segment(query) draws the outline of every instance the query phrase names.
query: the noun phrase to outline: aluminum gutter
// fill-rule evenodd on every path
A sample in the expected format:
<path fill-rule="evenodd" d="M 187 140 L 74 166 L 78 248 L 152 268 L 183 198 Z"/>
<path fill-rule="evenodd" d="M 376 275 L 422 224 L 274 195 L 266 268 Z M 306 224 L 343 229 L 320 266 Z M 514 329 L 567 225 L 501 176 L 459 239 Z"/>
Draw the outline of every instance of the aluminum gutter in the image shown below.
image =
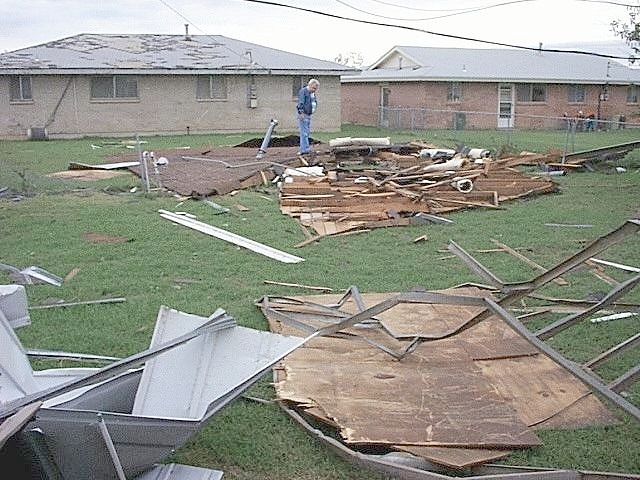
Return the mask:
<path fill-rule="evenodd" d="M 370 77 L 343 75 L 341 77 L 341 83 L 356 83 L 399 82 L 450 82 L 454 81 L 458 82 L 479 83 L 531 83 L 564 84 L 625 85 L 638 83 L 638 80 L 630 79 L 598 79 L 576 78 L 572 79 L 544 78 L 518 77 L 508 77 L 504 78 L 490 77 L 466 77 L 444 76 L 440 77 L 436 76 L 394 76 L 390 75 L 386 76 Z"/>
<path fill-rule="evenodd" d="M 0 68 L 0 75 L 236 75 L 240 74 L 247 75 L 288 75 L 339 76 L 346 72 L 343 70 L 321 70 L 305 69 L 301 70 L 289 69 L 284 70 L 274 69 L 190 69 L 140 68 L 133 69 L 121 68 L 11 68 Z"/>
<path fill-rule="evenodd" d="M 304 261 L 303 258 L 295 256 L 241 236 L 196 220 L 195 220 L 161 209 L 159 212 L 161 217 L 171 221 L 218 238 L 261 254 L 273 259 L 286 263 L 298 263 Z"/>

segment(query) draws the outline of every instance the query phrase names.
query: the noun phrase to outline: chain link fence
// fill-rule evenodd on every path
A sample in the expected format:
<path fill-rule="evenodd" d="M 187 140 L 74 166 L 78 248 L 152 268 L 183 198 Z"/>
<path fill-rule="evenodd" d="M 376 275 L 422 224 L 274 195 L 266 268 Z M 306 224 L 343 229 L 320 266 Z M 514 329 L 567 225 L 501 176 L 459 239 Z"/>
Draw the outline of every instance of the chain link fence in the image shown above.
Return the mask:
<path fill-rule="evenodd" d="M 444 110 L 409 107 L 379 107 L 378 128 L 392 132 L 410 132 L 421 138 L 444 138 L 464 143 L 466 138 L 486 138 L 493 146 L 521 148 L 537 151 L 545 151 L 552 150 L 564 152 L 573 152 L 592 147 L 593 142 L 599 143 L 599 137 L 605 144 L 610 137 L 612 145 L 620 138 L 620 143 L 637 139 L 639 124 L 628 122 L 624 116 L 614 116 L 608 120 L 581 116 L 548 116 L 459 110 Z"/>

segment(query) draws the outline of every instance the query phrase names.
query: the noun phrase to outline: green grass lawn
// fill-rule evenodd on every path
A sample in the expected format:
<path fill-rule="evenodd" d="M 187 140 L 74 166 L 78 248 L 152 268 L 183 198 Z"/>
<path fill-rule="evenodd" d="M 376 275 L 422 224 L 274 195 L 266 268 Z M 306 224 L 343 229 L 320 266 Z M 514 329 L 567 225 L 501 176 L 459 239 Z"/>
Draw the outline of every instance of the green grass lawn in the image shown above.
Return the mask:
<path fill-rule="evenodd" d="M 232 211 L 219 215 L 210 206 L 195 200 L 182 201 L 168 192 L 144 194 L 139 179 L 130 175 L 92 182 L 47 177 L 51 173 L 67 169 L 70 162 L 96 163 L 131 150 L 96 139 L 46 141 L 0 141 L 0 189 L 7 186 L 11 193 L 0 198 L 0 262 L 20 267 L 36 265 L 62 277 L 77 268 L 77 274 L 61 286 L 27 285 L 29 304 L 35 306 L 55 298 L 71 302 L 112 296 L 125 297 L 127 302 L 30 311 L 32 324 L 16 332 L 26 347 L 128 357 L 148 347 L 160 304 L 206 317 L 221 306 L 245 326 L 266 330 L 267 323 L 253 302 L 264 295 L 297 295 L 311 292 L 289 287 L 264 284 L 264 280 L 330 287 L 339 291 L 355 284 L 362 292 L 400 292 L 419 286 L 435 290 L 470 281 L 481 282 L 460 260 L 442 252 L 453 239 L 505 281 L 528 280 L 538 272 L 506 253 L 472 253 L 476 250 L 494 248 L 493 238 L 514 248 L 527 248 L 526 256 L 548 268 L 640 213 L 640 156 L 634 151 L 618 164 L 627 167 L 624 173 L 613 173 L 613 163 L 591 172 L 576 172 L 557 179 L 561 192 L 504 204 L 502 210 L 464 210 L 447 216 L 454 224 L 385 228 L 362 234 L 328 238 L 300 249 L 293 246 L 306 238 L 296 222 L 279 211 L 276 188 L 260 187 L 213 199 Z M 276 406 L 240 399 L 215 418 L 171 460 L 223 470 L 227 479 L 381 479 L 344 461 L 306 434 Z M 545 446 L 513 454 L 505 461 L 510 464 L 640 473 L 640 424 L 617 411 L 621 424 L 614 426 L 538 432 Z M 397 143 L 420 139 L 444 146 L 467 145 L 501 151 L 545 151 L 564 147 L 563 132 L 392 132 L 346 125 L 341 132 L 313 134 L 323 141 L 340 136 L 389 136 Z M 584 322 L 553 338 L 553 345 L 569 358 L 581 363 L 638 332 L 638 317 L 597 324 Z M 158 209 L 187 211 L 210 224 L 305 258 L 301 264 L 284 264 L 161 219 Z M 148 137 L 146 149 L 160 150 L 188 145 L 193 149 L 215 145 L 234 145 L 262 134 Z M 607 291 L 612 287 L 584 272 L 569 273 L 570 288 L 552 284 L 543 291 L 552 296 L 578 298 Z M 638 140 L 636 130 L 577 134 L 575 151 Z M 606 251 L 601 258 L 640 267 L 640 234 Z M 597 370 L 608 381 L 640 362 L 638 347 Z M 251 395 L 274 398 L 267 376 L 251 390 Z M 119 243 L 95 243 L 84 237 L 88 232 L 121 238 Z M 636 385 L 627 393 L 629 401 L 640 406 L 640 387 Z M 607 269 L 607 273 L 620 281 L 630 278 L 629 273 Z M 548 227 L 546 223 L 592 225 L 586 228 Z M 640 304 L 640 292 L 632 291 L 624 299 Z M 423 234 L 429 238 L 424 243 L 412 241 Z M 239 203 L 250 209 L 242 212 L 233 207 Z M 0 283 L 10 282 L 0 271 Z"/>

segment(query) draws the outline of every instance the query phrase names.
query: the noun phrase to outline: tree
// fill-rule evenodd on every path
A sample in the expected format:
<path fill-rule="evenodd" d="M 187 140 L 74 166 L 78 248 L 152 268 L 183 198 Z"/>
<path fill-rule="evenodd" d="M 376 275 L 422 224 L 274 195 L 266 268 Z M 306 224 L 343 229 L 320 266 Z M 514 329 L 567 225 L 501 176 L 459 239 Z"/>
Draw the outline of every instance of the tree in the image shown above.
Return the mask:
<path fill-rule="evenodd" d="M 336 63 L 350 67 L 357 68 L 361 68 L 363 64 L 363 58 L 361 53 L 357 52 L 349 52 L 343 54 L 341 53 L 334 59 Z"/>
<path fill-rule="evenodd" d="M 637 20 L 640 20 L 640 4 L 635 6 L 629 5 L 627 7 L 629 17 L 628 21 L 617 20 L 611 21 L 611 28 L 615 35 L 619 37 L 626 42 L 635 54 L 630 57 L 630 63 L 634 63 L 636 55 L 640 55 L 640 25 Z"/>

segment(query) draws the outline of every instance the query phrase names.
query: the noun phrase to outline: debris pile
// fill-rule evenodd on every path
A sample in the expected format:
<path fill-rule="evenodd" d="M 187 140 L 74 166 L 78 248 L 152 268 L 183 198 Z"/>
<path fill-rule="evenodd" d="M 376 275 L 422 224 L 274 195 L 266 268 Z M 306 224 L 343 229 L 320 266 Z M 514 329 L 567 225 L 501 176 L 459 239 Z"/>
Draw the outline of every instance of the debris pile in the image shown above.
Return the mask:
<path fill-rule="evenodd" d="M 15 320 L 29 319 L 25 299 L 15 295 L 2 295 L 0 306 L 0 407 L 0 463 L 15 474 L 16 478 L 89 478 L 100 480 L 119 478 L 179 478 L 172 476 L 152 476 L 157 465 L 194 435 L 208 420 L 253 384 L 280 359 L 303 344 L 307 339 L 280 335 L 239 326 L 222 308 L 206 318 L 161 306 L 149 349 L 101 368 L 56 368 L 34 371 L 18 338 L 13 331 Z M 222 478 L 222 473 L 186 466 L 169 468 L 201 473 L 197 478 Z M 90 356 L 60 353 L 59 357 L 85 359 Z"/>
<path fill-rule="evenodd" d="M 420 214 L 442 214 L 466 208 L 501 208 L 503 202 L 533 195 L 557 192 L 557 183 L 543 176 L 528 176 L 512 167 L 542 159 L 541 155 L 529 154 L 501 159 L 492 159 L 486 149 L 463 149 L 459 151 L 418 143 L 394 147 L 390 145 L 381 146 L 379 139 L 351 139 L 348 146 L 343 138 L 330 152 L 334 162 L 326 161 L 324 174 L 293 175 L 286 177 L 280 188 L 280 204 L 282 212 L 298 219 L 303 225 L 313 228 L 318 236 L 328 235 L 361 229 L 409 224 L 420 220 Z"/>

